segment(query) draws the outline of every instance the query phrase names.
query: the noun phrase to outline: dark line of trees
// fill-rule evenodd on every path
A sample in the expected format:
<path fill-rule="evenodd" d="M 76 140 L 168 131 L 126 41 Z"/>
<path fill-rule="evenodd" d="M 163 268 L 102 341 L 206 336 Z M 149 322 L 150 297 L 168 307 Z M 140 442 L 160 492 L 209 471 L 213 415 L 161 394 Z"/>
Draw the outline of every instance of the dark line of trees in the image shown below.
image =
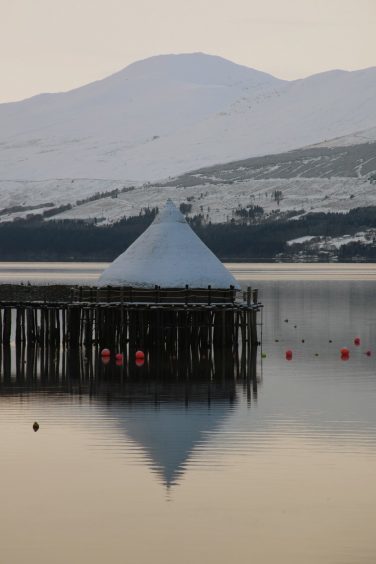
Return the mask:
<path fill-rule="evenodd" d="M 0 260 L 111 260 L 122 252 L 149 226 L 155 216 L 157 209 L 145 210 L 139 216 L 127 218 L 113 225 L 100 227 L 77 222 L 30 221 L 0 224 Z M 376 207 L 354 209 L 347 213 L 313 213 L 292 221 L 285 218 L 250 225 L 231 223 L 216 224 L 204 223 L 203 218 L 198 216 L 190 220 L 191 227 L 217 256 L 228 259 L 272 258 L 287 250 L 286 241 L 307 235 L 333 237 L 352 233 L 376 226 Z M 342 251 L 344 259 L 366 251 L 359 244 Z"/>

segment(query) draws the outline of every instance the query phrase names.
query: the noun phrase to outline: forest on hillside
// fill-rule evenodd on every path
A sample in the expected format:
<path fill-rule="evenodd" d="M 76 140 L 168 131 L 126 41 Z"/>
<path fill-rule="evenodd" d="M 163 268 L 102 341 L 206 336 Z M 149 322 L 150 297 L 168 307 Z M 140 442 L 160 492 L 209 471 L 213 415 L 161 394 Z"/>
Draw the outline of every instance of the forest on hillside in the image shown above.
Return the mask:
<path fill-rule="evenodd" d="M 112 225 L 104 226 L 89 225 L 83 222 L 61 222 L 34 220 L 5 223 L 0 224 L 0 260 L 69 260 L 108 261 L 112 260 L 127 248 L 151 223 L 157 210 L 153 209 L 141 215 L 124 219 Z M 219 224 L 205 223 L 202 217 L 197 216 L 189 220 L 192 227 L 197 234 L 217 256 L 224 260 L 272 260 L 281 255 L 288 256 L 289 248 L 287 241 L 305 236 L 315 236 L 336 237 L 376 227 L 376 207 L 368 207 L 354 209 L 345 214 L 337 213 L 311 213 L 296 219 L 282 217 L 273 221 L 261 221 L 256 217 L 244 222 L 231 222 Z M 351 243 L 339 249 L 338 256 L 339 260 L 350 260 L 355 256 L 359 257 L 376 258 L 376 247 L 359 243 Z"/>

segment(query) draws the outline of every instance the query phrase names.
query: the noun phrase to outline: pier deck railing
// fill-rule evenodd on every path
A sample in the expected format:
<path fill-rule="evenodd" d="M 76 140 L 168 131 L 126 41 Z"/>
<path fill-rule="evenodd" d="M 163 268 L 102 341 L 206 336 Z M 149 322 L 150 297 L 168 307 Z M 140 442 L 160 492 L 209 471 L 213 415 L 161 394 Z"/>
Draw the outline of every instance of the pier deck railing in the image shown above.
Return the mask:
<path fill-rule="evenodd" d="M 140 347 L 146 349 L 159 348 L 175 354 L 193 347 L 203 351 L 224 347 L 236 348 L 240 345 L 250 349 L 258 343 L 257 330 L 257 314 L 262 306 L 258 301 L 258 292 L 249 288 L 238 297 L 234 289 L 216 291 L 209 288 L 205 291 L 192 289 L 170 291 L 156 288 L 146 294 L 138 291 L 131 294 L 123 289 L 117 289 L 108 294 L 108 288 L 101 289 L 85 288 L 75 288 L 70 301 L 49 300 L 0 300 L 0 344 L 8 345 L 12 342 L 34 344 L 41 346 L 96 346 L 135 350 Z"/>

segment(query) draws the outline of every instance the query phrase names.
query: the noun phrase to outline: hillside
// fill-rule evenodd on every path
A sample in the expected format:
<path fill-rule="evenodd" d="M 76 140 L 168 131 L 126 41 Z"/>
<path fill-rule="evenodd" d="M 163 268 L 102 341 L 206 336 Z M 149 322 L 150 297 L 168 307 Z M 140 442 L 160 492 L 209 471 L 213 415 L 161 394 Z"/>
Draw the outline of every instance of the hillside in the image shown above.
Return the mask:
<path fill-rule="evenodd" d="M 166 55 L 140 61 L 105 79 L 65 93 L 40 95 L 24 101 L 0 105 L 0 180 L 42 181 L 48 179 L 103 179 L 115 181 L 154 181 L 205 166 L 251 157 L 284 152 L 376 126 L 376 67 L 354 72 L 333 71 L 290 82 L 280 80 L 264 73 L 238 65 L 218 57 L 198 53 L 187 55 Z M 66 189 L 63 181 L 48 198 L 57 202 Z M 22 204 L 14 200 L 12 205 Z"/>
<path fill-rule="evenodd" d="M 24 101 L 0 105 L 0 179 L 39 180 L 47 178 L 77 178 L 139 179 L 147 180 L 160 174 L 155 168 L 157 163 L 148 160 L 153 151 L 151 147 L 159 142 L 204 121 L 209 117 L 225 110 L 241 96 L 277 86 L 283 82 L 264 73 L 235 64 L 220 58 L 197 53 L 198 54 L 159 56 L 135 63 L 105 79 L 65 93 L 39 95 Z M 176 172 L 175 161 L 179 160 L 179 154 L 171 154 L 169 163 L 172 172 Z"/>
<path fill-rule="evenodd" d="M 336 139 L 337 146 L 320 145 L 284 153 L 242 160 L 200 169 L 163 182 L 154 184 L 134 185 L 112 180 L 71 179 L 44 181 L 9 181 L 0 183 L 2 189 L 0 203 L 4 207 L 0 213 L 0 222 L 46 213 L 46 219 L 95 221 L 100 225 L 110 224 L 126 217 L 138 215 L 143 208 L 158 206 L 162 207 L 167 199 L 171 198 L 178 204 L 184 203 L 189 205 L 188 216 L 203 215 L 206 220 L 216 223 L 238 218 L 238 209 L 256 205 L 261 206 L 268 215 L 296 211 L 301 215 L 310 212 L 344 212 L 354 208 L 376 205 L 376 141 L 361 144 L 340 146 L 341 141 Z M 57 204 L 53 203 L 52 194 L 59 194 Z M 63 206 L 69 205 L 70 209 L 60 208 L 56 209 L 56 205 Z M 11 206 L 6 206 L 7 201 L 13 202 Z M 341 142 L 346 143 L 347 137 Z M 17 206 L 16 201 L 22 204 Z"/>

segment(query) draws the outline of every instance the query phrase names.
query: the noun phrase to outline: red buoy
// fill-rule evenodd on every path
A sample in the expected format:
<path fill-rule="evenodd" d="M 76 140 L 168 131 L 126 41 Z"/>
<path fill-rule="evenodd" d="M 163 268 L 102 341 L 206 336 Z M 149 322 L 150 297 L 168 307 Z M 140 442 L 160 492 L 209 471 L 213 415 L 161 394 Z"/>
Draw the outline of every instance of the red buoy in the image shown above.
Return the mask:
<path fill-rule="evenodd" d="M 293 354 L 291 350 L 287 350 L 285 353 L 285 357 L 288 361 L 292 360 L 292 358 Z"/>
<path fill-rule="evenodd" d="M 357 336 L 354 340 L 354 345 L 359 346 L 361 341 L 360 340 L 359 336 L 358 338 Z"/>
<path fill-rule="evenodd" d="M 365 354 L 368 356 L 372 356 L 370 355 L 372 354 L 370 350 L 367 350 Z"/>
<path fill-rule="evenodd" d="M 135 352 L 135 358 L 140 360 L 145 358 L 145 355 L 143 351 L 139 350 Z"/>
<path fill-rule="evenodd" d="M 105 348 L 103 350 L 102 348 L 101 355 L 103 357 L 110 357 L 111 354 L 109 349 Z"/>
<path fill-rule="evenodd" d="M 349 358 L 350 352 L 348 348 L 346 347 L 342 347 L 340 350 L 342 360 L 348 360 Z"/>

